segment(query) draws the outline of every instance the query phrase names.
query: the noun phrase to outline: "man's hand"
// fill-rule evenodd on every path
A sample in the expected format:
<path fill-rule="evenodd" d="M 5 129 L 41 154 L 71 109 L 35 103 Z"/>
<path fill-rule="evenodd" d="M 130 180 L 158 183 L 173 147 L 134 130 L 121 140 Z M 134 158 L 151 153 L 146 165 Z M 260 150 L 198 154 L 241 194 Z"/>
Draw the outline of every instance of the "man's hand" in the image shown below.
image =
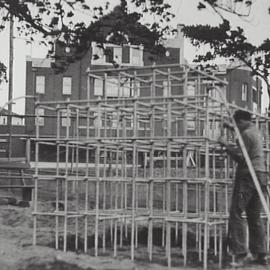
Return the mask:
<path fill-rule="evenodd" d="M 224 122 L 223 125 L 224 128 L 229 128 L 227 129 L 233 130 L 234 128 L 232 123 L 228 122 Z"/>

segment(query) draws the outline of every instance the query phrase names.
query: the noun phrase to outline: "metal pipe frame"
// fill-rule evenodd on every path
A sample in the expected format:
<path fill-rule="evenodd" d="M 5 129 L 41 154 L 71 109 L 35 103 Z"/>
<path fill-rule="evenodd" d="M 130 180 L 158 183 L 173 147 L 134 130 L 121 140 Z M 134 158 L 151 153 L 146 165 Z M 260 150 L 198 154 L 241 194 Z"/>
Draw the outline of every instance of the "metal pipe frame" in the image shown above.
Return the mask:
<path fill-rule="evenodd" d="M 150 67 L 135 69 L 95 71 L 88 73 L 87 92 L 87 100 L 51 101 L 36 101 L 36 108 L 43 108 L 50 111 L 50 116 L 56 119 L 53 127 L 56 131 L 55 136 L 42 136 L 38 121 L 36 121 L 36 136 L 33 140 L 36 146 L 35 171 L 33 245 L 37 244 L 39 228 L 38 217 L 55 217 L 55 248 L 59 249 L 59 238 L 63 236 L 63 251 L 69 246 L 67 235 L 71 233 L 75 235 L 74 250 L 78 249 L 79 238 L 83 239 L 83 252 L 88 252 L 90 234 L 94 235 L 94 254 L 105 253 L 107 246 L 113 247 L 113 256 L 116 256 L 130 233 L 130 257 L 134 261 L 140 238 L 140 228 L 148 228 L 147 249 L 149 260 L 153 261 L 154 247 L 154 227 L 162 229 L 162 242 L 170 268 L 172 264 L 172 250 L 179 241 L 184 265 L 188 263 L 189 250 L 188 239 L 191 231 L 196 235 L 195 248 L 198 253 L 198 258 L 203 264 L 203 268 L 207 270 L 209 251 L 218 258 L 220 269 L 222 265 L 222 242 L 228 228 L 229 203 L 231 194 L 234 165 L 228 156 L 222 152 L 217 141 L 218 136 L 223 135 L 229 136 L 223 129 L 223 124 L 237 107 L 226 103 L 218 97 L 214 90 L 222 85 L 225 92 L 227 83 L 212 75 L 185 66 L 172 65 L 168 66 Z M 39 167 L 40 145 L 56 145 L 54 174 L 47 174 Z M 268 170 L 270 165 L 269 118 L 257 114 L 253 114 L 257 124 L 264 134 L 264 148 Z M 44 181 L 54 189 L 55 208 L 48 212 L 39 207 L 42 191 L 46 185 L 40 185 Z M 95 90 L 93 82 L 96 78 L 103 81 L 103 95 L 90 100 L 90 94 Z M 112 74 L 116 77 L 118 90 L 116 96 L 110 98 L 110 88 L 107 83 Z M 132 80 L 129 90 L 130 97 L 122 97 L 121 82 L 122 78 Z M 267 219 L 268 250 L 270 245 L 270 225 Z M 174 235 L 175 244 L 171 243 Z"/>

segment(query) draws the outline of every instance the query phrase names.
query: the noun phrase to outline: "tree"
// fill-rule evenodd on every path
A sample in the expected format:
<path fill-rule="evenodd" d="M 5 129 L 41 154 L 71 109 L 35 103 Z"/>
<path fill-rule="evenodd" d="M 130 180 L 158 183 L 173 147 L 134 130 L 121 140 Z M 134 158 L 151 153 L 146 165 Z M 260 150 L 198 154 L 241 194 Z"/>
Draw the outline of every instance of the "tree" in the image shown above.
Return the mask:
<path fill-rule="evenodd" d="M 204 0 L 199 2 L 198 9 L 200 10 L 210 8 L 214 10 L 218 14 L 222 21 L 218 26 L 202 25 L 183 26 L 183 32 L 186 37 L 190 38 L 191 42 L 194 46 L 207 45 L 209 46 L 209 50 L 205 53 L 197 56 L 194 61 L 197 62 L 206 62 L 210 60 L 214 60 L 216 57 L 235 58 L 251 69 L 253 75 L 256 75 L 262 78 L 266 82 L 269 98 L 270 96 L 270 81 L 269 77 L 270 67 L 270 39 L 268 38 L 264 40 L 261 44 L 255 45 L 249 42 L 242 27 L 233 27 L 225 16 L 229 14 L 227 13 L 243 18 L 248 16 L 252 7 L 252 1 L 246 0 Z"/>
<path fill-rule="evenodd" d="M 91 6 L 87 3 L 91 0 L 0 0 L 0 9 L 2 16 L 2 23 L 0 26 L 0 31 L 5 29 L 7 23 L 11 17 L 19 22 L 17 28 L 19 33 L 34 41 L 37 35 L 41 36 L 41 43 L 47 45 L 49 54 L 53 53 L 53 46 L 57 41 L 63 46 L 71 48 L 71 54 L 62 61 L 67 63 L 75 61 L 84 55 L 90 47 L 92 40 L 101 45 L 106 42 L 107 34 L 113 34 L 114 38 L 112 42 L 120 44 L 124 41 L 121 37 L 125 35 L 129 36 L 131 43 L 142 44 L 147 49 L 157 52 L 162 52 L 162 39 L 164 35 L 170 28 L 167 24 L 174 15 L 170 11 L 170 5 L 165 3 L 164 0 L 121 0 L 120 5 L 115 8 L 113 12 L 109 12 L 109 1 L 103 6 Z M 156 20 L 155 22 L 143 25 L 140 22 L 144 14 L 150 14 L 155 15 Z M 0 62 L 0 81 L 6 79 L 6 67 Z M 128 6 L 136 6 L 136 12 L 128 12 Z M 79 17 L 87 17 L 87 22 Z"/>

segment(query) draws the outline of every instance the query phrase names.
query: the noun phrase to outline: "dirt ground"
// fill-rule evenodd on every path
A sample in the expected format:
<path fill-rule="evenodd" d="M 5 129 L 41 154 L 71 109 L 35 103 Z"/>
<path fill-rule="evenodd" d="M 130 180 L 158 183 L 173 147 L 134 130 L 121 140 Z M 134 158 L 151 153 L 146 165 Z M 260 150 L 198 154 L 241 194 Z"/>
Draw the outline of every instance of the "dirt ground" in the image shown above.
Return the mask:
<path fill-rule="evenodd" d="M 153 263 L 149 263 L 145 257 L 146 251 L 144 247 L 136 251 L 137 258 L 133 263 L 129 258 L 129 249 L 122 251 L 117 258 L 112 258 L 110 253 L 97 257 L 92 256 L 89 254 L 79 254 L 75 252 L 63 252 L 44 246 L 32 246 L 32 211 L 31 207 L 22 207 L 7 205 L 0 205 L 0 270 L 80 270 L 84 269 L 91 270 L 155 270 L 169 269 L 166 266 L 166 261 L 163 249 L 155 249 L 155 258 L 159 257 L 164 259 L 157 260 Z M 184 269 L 188 270 L 195 269 L 202 269 L 199 265 L 191 267 L 184 267 L 178 265 L 170 269 Z M 257 270 L 270 269 L 270 267 L 260 267 L 251 265 L 243 269 L 255 269 Z M 217 269 L 217 265 L 211 263 L 209 269 Z M 46 244 L 46 233 L 43 237 Z"/>
<path fill-rule="evenodd" d="M 121 258 L 114 259 L 108 256 L 104 256 L 96 258 L 85 254 L 77 254 L 74 252 L 69 252 L 65 253 L 51 248 L 40 246 L 36 247 L 32 246 L 32 241 L 31 208 L 23 208 L 11 206 L 0 206 L 0 222 L 1 226 L 0 233 L 0 270 L 33 270 L 37 269 L 56 270 L 76 270 L 85 269 L 89 270 L 96 269 L 128 269 L 166 269 L 166 267 L 154 264 L 150 264 L 142 262 L 134 263 L 127 258 Z"/>

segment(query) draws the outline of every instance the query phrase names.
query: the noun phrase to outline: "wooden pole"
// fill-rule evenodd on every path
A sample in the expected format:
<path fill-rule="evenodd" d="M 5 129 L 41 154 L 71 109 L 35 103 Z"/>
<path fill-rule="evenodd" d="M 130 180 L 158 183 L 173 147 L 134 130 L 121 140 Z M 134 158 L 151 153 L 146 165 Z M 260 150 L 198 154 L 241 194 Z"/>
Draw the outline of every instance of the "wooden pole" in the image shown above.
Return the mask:
<path fill-rule="evenodd" d="M 10 22 L 9 41 L 9 81 L 8 96 L 8 100 L 11 101 L 13 97 L 13 71 L 14 51 L 14 25 L 13 17 L 11 14 L 10 18 Z M 8 132 L 9 136 L 8 143 L 8 160 L 10 160 L 12 156 L 12 113 L 13 115 L 12 108 L 12 102 L 9 102 L 8 105 L 8 110 L 9 112 L 7 120 L 8 124 Z"/>

